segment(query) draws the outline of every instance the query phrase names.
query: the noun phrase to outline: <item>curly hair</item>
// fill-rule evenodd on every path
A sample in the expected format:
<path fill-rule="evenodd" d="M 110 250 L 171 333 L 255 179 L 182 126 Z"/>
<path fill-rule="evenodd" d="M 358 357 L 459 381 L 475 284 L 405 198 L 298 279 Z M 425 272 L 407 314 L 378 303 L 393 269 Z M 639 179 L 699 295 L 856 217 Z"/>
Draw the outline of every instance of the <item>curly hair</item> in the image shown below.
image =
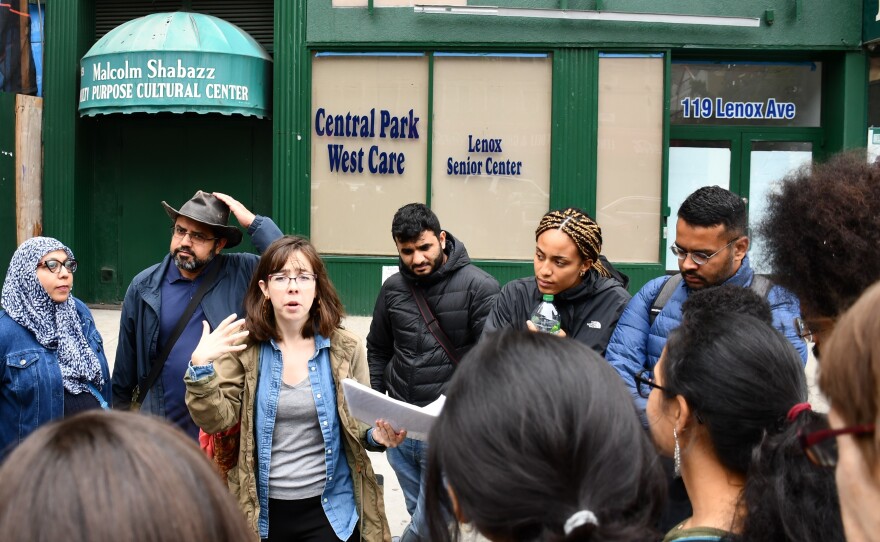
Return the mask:
<path fill-rule="evenodd" d="M 880 258 L 877 251 L 880 246 L 880 165 L 867 163 L 863 152 L 846 152 L 834 156 L 829 161 L 802 168 L 785 177 L 777 191 L 769 196 L 767 215 L 757 230 L 763 239 L 764 252 L 773 271 L 774 281 L 798 296 L 803 304 L 822 316 L 836 317 L 850 307 L 864 290 L 880 278 Z"/>

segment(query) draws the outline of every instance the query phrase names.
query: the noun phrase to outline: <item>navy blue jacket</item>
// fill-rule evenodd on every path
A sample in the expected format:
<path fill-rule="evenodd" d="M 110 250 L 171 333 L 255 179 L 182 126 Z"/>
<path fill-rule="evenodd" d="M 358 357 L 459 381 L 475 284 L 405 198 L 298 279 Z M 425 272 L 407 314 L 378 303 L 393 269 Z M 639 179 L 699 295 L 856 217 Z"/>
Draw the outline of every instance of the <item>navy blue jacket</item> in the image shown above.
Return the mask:
<path fill-rule="evenodd" d="M 152 360 L 158 355 L 159 317 L 161 309 L 161 282 L 171 261 L 170 255 L 166 255 L 162 262 L 145 269 L 133 279 L 126 293 L 122 309 L 117 350 L 112 379 L 113 407 L 127 409 L 130 405 L 133 391 L 140 378 L 146 377 L 152 365 Z M 243 298 L 259 259 L 257 255 L 246 253 L 225 254 L 222 267 L 215 283 L 202 298 L 200 305 L 212 329 L 231 313 L 244 314 Z M 247 231 L 254 245 L 261 252 L 283 234 L 269 217 L 257 216 Z M 142 411 L 165 417 L 164 390 L 160 377 L 142 400 Z"/>

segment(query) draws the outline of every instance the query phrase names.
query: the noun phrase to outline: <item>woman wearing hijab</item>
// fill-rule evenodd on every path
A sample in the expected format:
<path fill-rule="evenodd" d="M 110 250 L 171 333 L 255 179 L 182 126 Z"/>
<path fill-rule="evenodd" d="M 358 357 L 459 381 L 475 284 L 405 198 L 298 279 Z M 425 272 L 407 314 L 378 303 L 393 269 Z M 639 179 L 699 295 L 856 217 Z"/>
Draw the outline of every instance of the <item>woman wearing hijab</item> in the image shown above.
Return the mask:
<path fill-rule="evenodd" d="M 58 240 L 47 237 L 34 237 L 21 244 L 12 257 L 2 290 L 0 317 L 0 460 L 29 434 L 48 421 L 93 408 L 105 408 L 111 395 L 109 373 L 101 339 L 89 309 L 71 295 L 73 277 L 77 264 L 72 251 Z"/>
<path fill-rule="evenodd" d="M 528 321 L 531 313 L 541 302 L 544 295 L 554 295 L 553 302 L 559 312 L 561 328 L 564 335 L 584 343 L 603 356 L 615 326 L 631 297 L 625 288 L 626 278 L 618 272 L 600 255 L 602 243 L 601 229 L 596 222 L 580 209 L 570 207 L 565 209 L 550 211 L 543 216 L 536 230 L 536 246 L 534 258 L 534 276 L 511 281 L 503 287 L 484 326 L 484 334 L 497 329 L 530 329 Z"/>

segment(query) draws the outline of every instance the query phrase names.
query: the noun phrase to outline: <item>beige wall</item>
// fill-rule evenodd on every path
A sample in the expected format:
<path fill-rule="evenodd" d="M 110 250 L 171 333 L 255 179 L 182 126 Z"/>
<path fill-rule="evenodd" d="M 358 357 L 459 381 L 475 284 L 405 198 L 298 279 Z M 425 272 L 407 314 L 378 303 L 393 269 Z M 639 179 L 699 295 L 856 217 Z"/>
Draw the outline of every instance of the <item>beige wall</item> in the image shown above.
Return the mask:
<path fill-rule="evenodd" d="M 382 255 L 397 255 L 390 233 L 391 221 L 396 209 L 409 202 L 425 202 L 426 191 L 428 109 L 428 65 L 426 57 L 319 56 L 312 59 L 312 154 L 311 225 L 312 240 L 321 252 L 331 254 Z M 375 137 L 354 137 L 318 135 L 315 124 L 318 108 L 323 108 L 328 115 L 368 115 L 375 108 Z M 418 138 L 392 139 L 390 128 L 383 139 L 380 129 L 382 109 L 394 117 L 408 117 L 410 109 L 418 120 L 416 124 Z M 363 150 L 362 172 L 331 171 L 328 146 L 342 144 L 348 152 Z M 404 153 L 403 174 L 381 174 L 368 171 L 372 146 L 379 147 L 372 157 L 379 159 L 379 153 Z"/>
<path fill-rule="evenodd" d="M 661 223 L 660 212 L 662 177 L 664 66 L 664 58 L 632 57 L 601 57 L 599 62 L 598 146 L 597 159 L 597 220 L 603 232 L 603 252 L 609 260 L 620 262 L 658 262 Z"/>
<path fill-rule="evenodd" d="M 489 259 L 530 259 L 534 251 L 534 232 L 540 218 L 548 210 L 549 200 L 552 63 L 550 57 L 440 56 L 434 59 L 434 109 L 431 205 L 441 220 L 441 225 L 463 240 L 471 257 Z M 477 141 L 501 139 L 500 153 L 491 142 L 487 152 L 476 148 Z M 470 161 L 465 174 L 450 174 L 450 158 L 456 164 Z"/>

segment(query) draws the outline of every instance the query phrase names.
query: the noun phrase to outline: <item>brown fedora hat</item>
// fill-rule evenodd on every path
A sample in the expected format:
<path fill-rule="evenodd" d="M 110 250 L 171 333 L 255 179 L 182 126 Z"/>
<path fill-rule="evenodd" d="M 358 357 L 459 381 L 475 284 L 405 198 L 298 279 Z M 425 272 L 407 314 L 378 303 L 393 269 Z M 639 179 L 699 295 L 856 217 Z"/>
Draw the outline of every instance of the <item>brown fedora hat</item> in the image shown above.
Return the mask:
<path fill-rule="evenodd" d="M 242 233 L 238 228 L 228 225 L 230 211 L 228 206 L 210 193 L 198 190 L 192 198 L 181 206 L 179 212 L 162 200 L 161 204 L 172 221 L 176 222 L 177 216 L 183 216 L 212 227 L 220 235 L 227 240 L 226 248 L 236 247 L 242 241 Z"/>

